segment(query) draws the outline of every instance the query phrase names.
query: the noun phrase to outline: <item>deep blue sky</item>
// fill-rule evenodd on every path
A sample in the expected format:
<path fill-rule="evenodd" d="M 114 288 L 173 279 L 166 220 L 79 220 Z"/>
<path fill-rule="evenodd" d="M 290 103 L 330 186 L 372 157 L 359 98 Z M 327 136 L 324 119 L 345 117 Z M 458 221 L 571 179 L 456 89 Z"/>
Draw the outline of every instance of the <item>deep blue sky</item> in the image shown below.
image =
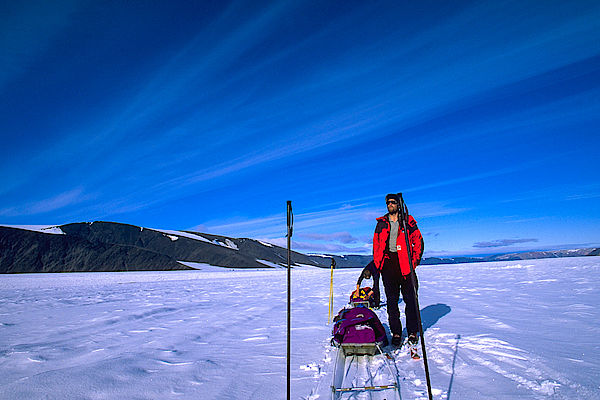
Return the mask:
<path fill-rule="evenodd" d="M 307 252 L 369 253 L 375 217 L 385 214 L 384 195 L 401 190 L 425 237 L 426 255 L 486 254 L 531 249 L 567 248 L 600 245 L 600 2 L 596 1 L 488 1 L 456 2 L 434 1 L 285 1 L 263 2 L 254 0 L 189 2 L 57 1 L 3 2 L 0 9 L 0 181 L 0 224 L 59 224 L 84 221 L 109 220 L 156 228 L 183 229 L 284 242 L 286 200 L 292 200 L 296 218 L 294 249 Z"/>

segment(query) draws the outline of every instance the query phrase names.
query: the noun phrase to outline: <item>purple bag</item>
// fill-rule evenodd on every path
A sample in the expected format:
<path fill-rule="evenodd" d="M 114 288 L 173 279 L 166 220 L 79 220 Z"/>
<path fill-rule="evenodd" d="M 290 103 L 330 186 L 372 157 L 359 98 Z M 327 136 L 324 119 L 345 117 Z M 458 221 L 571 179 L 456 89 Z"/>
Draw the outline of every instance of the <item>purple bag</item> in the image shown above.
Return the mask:
<path fill-rule="evenodd" d="M 348 327 L 343 337 L 343 343 L 375 343 L 375 333 L 372 327 L 367 325 L 357 324 Z"/>
<path fill-rule="evenodd" d="M 355 307 L 341 310 L 334 320 L 332 344 L 338 346 L 343 343 L 378 343 L 387 344 L 387 337 L 384 328 L 375 312 L 366 307 Z"/>

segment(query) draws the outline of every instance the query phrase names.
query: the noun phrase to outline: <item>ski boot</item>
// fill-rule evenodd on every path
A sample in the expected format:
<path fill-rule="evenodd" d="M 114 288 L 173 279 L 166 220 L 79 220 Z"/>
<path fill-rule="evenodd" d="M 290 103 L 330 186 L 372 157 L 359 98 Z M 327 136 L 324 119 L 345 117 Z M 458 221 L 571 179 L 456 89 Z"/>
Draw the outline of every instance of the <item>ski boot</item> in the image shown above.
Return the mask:
<path fill-rule="evenodd" d="M 417 347 L 418 343 L 418 337 L 416 333 L 413 333 L 408 336 L 407 342 L 408 348 L 409 346 L 411 358 L 415 360 L 419 360 L 420 358 Z"/>

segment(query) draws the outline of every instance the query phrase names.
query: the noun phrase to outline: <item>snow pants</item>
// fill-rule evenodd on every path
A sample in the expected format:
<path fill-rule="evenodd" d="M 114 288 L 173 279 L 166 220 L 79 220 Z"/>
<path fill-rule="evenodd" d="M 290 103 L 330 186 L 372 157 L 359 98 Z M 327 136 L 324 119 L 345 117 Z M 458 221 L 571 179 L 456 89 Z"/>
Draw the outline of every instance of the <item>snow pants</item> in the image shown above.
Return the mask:
<path fill-rule="evenodd" d="M 381 275 L 387 299 L 387 309 L 390 331 L 394 334 L 402 334 L 402 325 L 400 319 L 400 313 L 398 304 L 401 292 L 405 306 L 406 322 L 408 335 L 419 332 L 417 321 L 415 291 L 413 288 L 413 283 L 410 275 L 402 276 L 397 253 L 390 253 L 390 259 L 386 258 L 384 262 Z M 418 288 L 418 282 L 415 275 L 416 290 Z"/>

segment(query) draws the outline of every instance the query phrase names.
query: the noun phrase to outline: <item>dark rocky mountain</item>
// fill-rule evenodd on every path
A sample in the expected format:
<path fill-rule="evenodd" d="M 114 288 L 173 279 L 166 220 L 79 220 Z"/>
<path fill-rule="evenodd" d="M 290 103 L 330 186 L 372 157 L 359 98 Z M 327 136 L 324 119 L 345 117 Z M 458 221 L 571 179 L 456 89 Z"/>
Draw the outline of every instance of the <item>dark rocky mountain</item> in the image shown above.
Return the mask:
<path fill-rule="evenodd" d="M 0 226 L 0 273 L 100 271 L 167 270 L 179 270 L 192 269 L 193 263 L 198 263 L 231 268 L 284 268 L 287 264 L 287 249 L 248 238 L 233 238 L 196 232 L 155 230 L 131 225 L 109 222 L 63 224 L 51 230 L 61 234 L 53 234 Z M 600 255 L 600 248 L 574 250 L 544 251 L 505 254 L 482 257 L 425 258 L 421 264 L 448 264 L 473 262 L 523 260 L 538 258 Z M 333 257 L 337 268 L 356 268 L 366 266 L 373 257 L 362 255 L 321 255 L 292 252 L 292 263 L 296 265 L 306 265 L 329 268 Z"/>
<path fill-rule="evenodd" d="M 158 270 L 176 270 L 193 269 L 181 262 L 202 263 L 231 268 L 271 268 L 285 265 L 287 261 L 287 249 L 246 238 L 231 238 L 194 232 L 164 232 L 130 225 L 108 222 L 66 224 L 58 227 L 65 234 L 51 234 L 7 227 L 0 227 L 0 273 L 54 272 Z M 292 252 L 292 263 L 320 266 L 304 254 Z"/>

